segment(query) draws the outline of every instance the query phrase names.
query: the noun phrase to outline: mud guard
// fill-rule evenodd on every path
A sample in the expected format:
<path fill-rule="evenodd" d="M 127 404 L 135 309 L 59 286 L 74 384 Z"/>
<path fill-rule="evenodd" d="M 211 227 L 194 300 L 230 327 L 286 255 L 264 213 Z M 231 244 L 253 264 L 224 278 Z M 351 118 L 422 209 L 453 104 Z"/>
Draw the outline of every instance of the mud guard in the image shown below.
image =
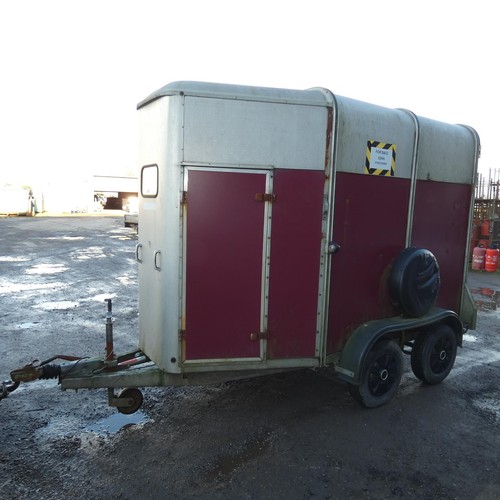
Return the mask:
<path fill-rule="evenodd" d="M 363 324 L 357 328 L 349 338 L 335 366 L 338 377 L 352 384 L 357 385 L 361 384 L 361 374 L 365 358 L 375 343 L 387 334 L 420 328 L 437 323 L 445 323 L 452 327 L 457 336 L 457 344 L 461 347 L 464 327 L 459 317 L 455 312 L 433 306 L 426 315 L 418 318 L 409 318 L 400 316 L 371 321 Z"/>

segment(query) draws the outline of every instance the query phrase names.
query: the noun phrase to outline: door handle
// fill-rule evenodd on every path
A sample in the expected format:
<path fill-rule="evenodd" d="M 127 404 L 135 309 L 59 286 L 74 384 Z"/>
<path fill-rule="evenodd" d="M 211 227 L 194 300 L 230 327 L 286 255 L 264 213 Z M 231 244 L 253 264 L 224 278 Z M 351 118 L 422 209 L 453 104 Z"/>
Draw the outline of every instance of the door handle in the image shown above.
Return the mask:
<path fill-rule="evenodd" d="M 334 254 L 338 252 L 341 248 L 338 244 L 332 241 L 328 243 L 328 253 L 330 254 Z"/>
<path fill-rule="evenodd" d="M 161 271 L 161 251 L 158 250 L 154 252 L 154 267 L 157 271 Z"/>
<path fill-rule="evenodd" d="M 142 244 L 136 244 L 135 251 L 135 257 L 137 262 L 142 263 L 142 259 L 139 254 L 139 253 L 142 248 Z"/>

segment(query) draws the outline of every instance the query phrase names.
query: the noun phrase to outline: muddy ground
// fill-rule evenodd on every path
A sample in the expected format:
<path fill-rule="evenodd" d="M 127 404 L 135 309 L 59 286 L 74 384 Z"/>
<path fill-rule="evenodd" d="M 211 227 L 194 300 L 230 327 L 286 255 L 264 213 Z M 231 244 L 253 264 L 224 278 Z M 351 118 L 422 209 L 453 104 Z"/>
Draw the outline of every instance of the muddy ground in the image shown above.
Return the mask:
<path fill-rule="evenodd" d="M 424 386 L 407 370 L 396 398 L 380 409 L 366 410 L 350 399 L 346 386 L 327 371 L 302 371 L 199 388 L 146 388 L 143 410 L 126 418 L 107 406 L 106 390 L 61 391 L 54 380 L 26 383 L 0 403 L 0 499 L 50 498 L 121 499 L 179 498 L 286 499 L 322 498 L 500 499 L 500 310 L 495 309 L 500 287 L 500 274 L 471 273 L 469 281 L 481 306 L 477 330 L 468 332 L 450 376 L 440 386 Z M 113 298 L 116 348 L 122 353 L 137 347 L 137 266 L 134 259 L 135 231 L 124 227 L 122 216 L 81 217 L 2 218 L 0 222 L 0 379 L 7 379 L 10 371 L 36 359 L 45 360 L 56 354 L 97 355 L 104 353 L 105 327 L 105 298 Z"/>

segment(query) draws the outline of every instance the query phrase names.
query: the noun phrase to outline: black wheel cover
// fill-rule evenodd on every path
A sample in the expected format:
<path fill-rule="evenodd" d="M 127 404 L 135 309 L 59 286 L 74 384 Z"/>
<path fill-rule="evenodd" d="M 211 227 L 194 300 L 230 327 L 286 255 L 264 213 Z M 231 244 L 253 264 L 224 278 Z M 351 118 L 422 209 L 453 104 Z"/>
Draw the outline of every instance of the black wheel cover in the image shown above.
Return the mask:
<path fill-rule="evenodd" d="M 439 266 L 435 257 L 429 250 L 411 247 L 404 250 L 395 260 L 389 280 L 389 290 L 392 300 L 403 313 L 411 317 L 420 317 L 426 314 L 435 303 L 438 295 L 440 284 L 440 275 Z"/>

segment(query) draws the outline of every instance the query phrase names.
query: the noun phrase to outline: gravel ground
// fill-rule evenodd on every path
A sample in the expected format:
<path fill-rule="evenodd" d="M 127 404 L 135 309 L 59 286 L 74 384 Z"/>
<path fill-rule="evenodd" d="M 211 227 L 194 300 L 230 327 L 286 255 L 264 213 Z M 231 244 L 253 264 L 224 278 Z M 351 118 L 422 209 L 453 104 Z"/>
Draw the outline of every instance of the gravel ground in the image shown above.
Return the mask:
<path fill-rule="evenodd" d="M 121 499 L 192 498 L 271 499 L 333 498 L 500 499 L 500 310 L 495 309 L 500 295 L 500 273 L 470 273 L 469 281 L 480 307 L 477 330 L 468 332 L 450 376 L 440 386 L 424 386 L 407 369 L 396 398 L 381 408 L 366 411 L 351 399 L 345 386 L 329 370 L 301 371 L 204 387 L 145 389 L 143 410 L 126 417 L 107 406 L 106 390 L 60 391 L 56 381 L 40 381 L 23 385 L 0 403 L 0 499 L 51 498 Z M 56 354 L 97 355 L 104 353 L 106 298 L 113 298 L 116 351 L 125 352 L 137 348 L 137 267 L 134 259 L 135 231 L 124 227 L 122 216 L 41 217 L 0 219 L 0 378 L 7 379 L 10 371 L 36 359 L 45 360 Z"/>

